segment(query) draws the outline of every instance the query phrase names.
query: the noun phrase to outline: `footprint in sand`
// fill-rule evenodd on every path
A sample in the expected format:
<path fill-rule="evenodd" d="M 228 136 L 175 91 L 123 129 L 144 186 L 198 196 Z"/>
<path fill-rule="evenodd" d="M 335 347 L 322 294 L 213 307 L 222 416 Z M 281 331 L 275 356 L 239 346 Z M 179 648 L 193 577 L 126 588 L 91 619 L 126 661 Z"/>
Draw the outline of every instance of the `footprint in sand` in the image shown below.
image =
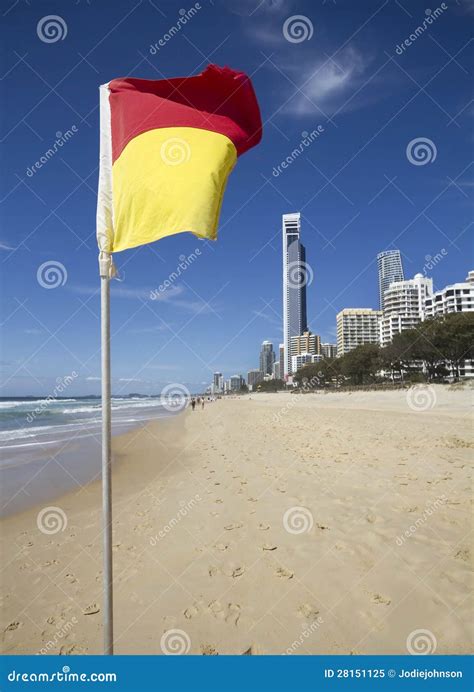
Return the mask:
<path fill-rule="evenodd" d="M 76 655 L 86 654 L 88 651 L 88 649 L 74 644 L 62 645 L 59 652 L 60 655 L 65 655 L 78 654 Z"/>
<path fill-rule="evenodd" d="M 259 529 L 263 531 L 269 530 L 270 529 L 270 525 L 262 523 L 259 523 L 258 526 Z"/>
<path fill-rule="evenodd" d="M 4 631 L 6 632 L 11 631 L 13 631 L 17 629 L 21 626 L 21 623 L 18 621 L 13 621 L 6 627 Z"/>
<path fill-rule="evenodd" d="M 230 530 L 238 529 L 243 527 L 243 523 L 239 522 L 235 522 L 225 526 L 224 529 L 229 531 Z"/>
<path fill-rule="evenodd" d="M 275 575 L 280 578 L 291 579 L 293 578 L 294 574 L 292 571 L 282 567 L 280 567 L 275 571 Z"/>
<path fill-rule="evenodd" d="M 229 546 L 229 544 L 227 543 L 219 543 L 215 546 L 218 550 L 222 551 L 226 551 Z"/>
<path fill-rule="evenodd" d="M 379 594 L 373 594 L 371 599 L 373 603 L 374 603 L 387 606 L 391 604 L 391 599 L 386 598 L 383 596 Z"/>
<path fill-rule="evenodd" d="M 240 617 L 240 613 L 241 609 L 240 605 L 232 603 L 228 603 L 226 608 L 219 601 L 215 600 L 210 602 L 208 606 L 212 613 L 215 618 L 223 620 L 227 623 L 230 623 L 236 626 Z"/>
<path fill-rule="evenodd" d="M 209 644 L 205 644 L 200 646 L 202 655 L 218 655 L 218 652 L 216 648 Z"/>
<path fill-rule="evenodd" d="M 77 579 L 72 573 L 69 573 L 65 575 L 66 580 L 71 584 L 77 583 L 78 580 Z"/>
<path fill-rule="evenodd" d="M 100 607 L 96 604 L 98 603 L 92 603 L 84 609 L 83 614 L 86 615 L 91 615 L 96 614 L 100 612 Z"/>
<path fill-rule="evenodd" d="M 313 620 L 317 618 L 319 614 L 319 610 L 313 605 L 305 603 L 298 607 L 297 611 L 300 616 L 306 619 Z"/>
<path fill-rule="evenodd" d="M 468 548 L 463 548 L 459 550 L 458 550 L 454 556 L 455 559 L 457 559 L 461 560 L 465 562 L 469 562 L 470 558 L 470 552 Z"/>
<path fill-rule="evenodd" d="M 191 619 L 198 615 L 199 611 L 198 610 L 195 606 L 191 606 L 185 610 L 183 614 L 186 619 Z"/>
<path fill-rule="evenodd" d="M 266 543 L 262 546 L 262 550 L 265 551 L 273 551 L 277 549 L 277 546 L 273 544 Z"/>

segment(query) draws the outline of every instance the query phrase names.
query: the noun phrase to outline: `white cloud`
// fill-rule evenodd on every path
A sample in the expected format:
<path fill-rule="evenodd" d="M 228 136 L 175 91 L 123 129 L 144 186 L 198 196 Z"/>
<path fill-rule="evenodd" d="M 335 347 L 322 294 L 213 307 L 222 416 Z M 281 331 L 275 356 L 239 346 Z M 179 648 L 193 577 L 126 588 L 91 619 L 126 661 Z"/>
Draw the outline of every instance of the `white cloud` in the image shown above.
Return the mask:
<path fill-rule="evenodd" d="M 327 58 L 307 68 L 302 78 L 294 81 L 300 88 L 285 106 L 284 111 L 298 115 L 318 114 L 318 108 L 330 115 L 343 109 L 348 106 L 351 95 L 363 85 L 363 76 L 369 63 L 370 59 L 351 46 L 347 46 L 332 59 Z M 295 72 L 294 65 L 285 71 Z"/>
<path fill-rule="evenodd" d="M 85 378 L 87 382 L 88 381 L 101 381 L 101 377 L 95 376 L 89 376 Z"/>
<path fill-rule="evenodd" d="M 0 250 L 10 251 L 15 249 L 15 248 L 6 242 L 0 240 Z"/>

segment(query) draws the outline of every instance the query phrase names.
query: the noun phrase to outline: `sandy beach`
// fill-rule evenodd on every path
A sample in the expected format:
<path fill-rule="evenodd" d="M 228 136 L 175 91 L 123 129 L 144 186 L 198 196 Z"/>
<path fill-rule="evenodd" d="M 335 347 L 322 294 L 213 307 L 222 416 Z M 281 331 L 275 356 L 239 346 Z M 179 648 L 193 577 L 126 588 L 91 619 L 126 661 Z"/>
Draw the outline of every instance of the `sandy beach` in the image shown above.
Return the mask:
<path fill-rule="evenodd" d="M 472 573 L 471 472 L 473 439 L 470 413 L 473 389 L 431 388 L 410 394 L 406 391 L 293 395 L 263 394 L 223 399 L 165 421 L 158 421 L 114 439 L 114 541 L 116 654 L 155 654 L 185 652 L 193 654 L 401 654 L 425 647 L 440 654 L 468 653 L 472 648 Z M 96 481 L 54 500 L 57 526 L 40 505 L 2 521 L 2 648 L 4 653 L 99 654 L 102 650 L 101 488 Z"/>

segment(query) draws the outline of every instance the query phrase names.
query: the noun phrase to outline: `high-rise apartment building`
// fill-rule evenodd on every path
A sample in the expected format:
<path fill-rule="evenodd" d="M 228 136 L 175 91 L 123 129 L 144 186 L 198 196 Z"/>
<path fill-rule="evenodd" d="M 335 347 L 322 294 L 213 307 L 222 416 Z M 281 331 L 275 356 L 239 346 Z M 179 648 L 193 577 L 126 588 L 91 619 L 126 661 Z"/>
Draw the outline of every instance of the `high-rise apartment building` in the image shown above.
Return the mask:
<path fill-rule="evenodd" d="M 291 337 L 303 334 L 307 329 L 306 294 L 307 274 L 305 248 L 300 242 L 300 213 L 283 214 L 282 221 L 283 253 L 283 318 L 284 340 L 284 377 L 292 373 L 290 343 Z"/>
<path fill-rule="evenodd" d="M 273 379 L 281 379 L 280 372 L 280 365 L 279 361 L 276 361 L 273 366 Z"/>
<path fill-rule="evenodd" d="M 239 391 L 241 388 L 244 383 L 245 385 L 245 381 L 241 375 L 234 375 L 230 377 L 229 382 L 229 387 L 230 391 Z"/>
<path fill-rule="evenodd" d="M 320 354 L 304 353 L 300 353 L 300 354 L 292 356 L 292 371 L 294 375 L 299 369 L 305 365 L 319 362 L 322 360 L 322 356 Z"/>
<path fill-rule="evenodd" d="M 425 317 L 434 317 L 455 312 L 470 312 L 474 311 L 474 271 L 470 271 L 464 282 L 457 283 L 447 286 L 443 289 L 434 293 L 425 300 Z"/>
<path fill-rule="evenodd" d="M 222 373 L 216 372 L 213 375 L 212 393 L 216 394 L 218 393 L 222 393 L 224 390 L 224 378 Z"/>
<path fill-rule="evenodd" d="M 371 343 L 379 343 L 379 334 L 380 328 L 379 323 L 382 316 L 382 312 L 368 308 L 345 308 L 337 314 L 337 355 L 341 356 L 360 345 Z"/>
<path fill-rule="evenodd" d="M 284 380 L 284 349 L 284 344 L 279 344 L 279 378 L 283 380 Z"/>
<path fill-rule="evenodd" d="M 389 288 L 390 284 L 396 281 L 404 281 L 404 275 L 400 250 L 390 250 L 382 252 L 377 255 L 378 274 L 379 284 L 379 306 L 381 310 L 383 310 L 384 304 L 384 297 L 385 291 Z"/>
<path fill-rule="evenodd" d="M 425 301 L 432 295 L 433 280 L 419 273 L 412 279 L 403 281 L 393 282 L 384 294 L 384 308 L 381 322 L 380 341 L 382 346 L 389 344 L 395 335 L 404 331 L 415 328 L 418 323 L 424 319 Z"/>
<path fill-rule="evenodd" d="M 254 369 L 248 371 L 247 376 L 247 382 L 248 386 L 251 391 L 255 389 L 258 384 L 263 380 L 263 376 L 260 370 Z"/>
<path fill-rule="evenodd" d="M 320 347 L 321 349 L 321 355 L 325 358 L 335 358 L 337 355 L 337 346 L 336 344 L 328 343 L 321 343 Z"/>
<path fill-rule="evenodd" d="M 262 376 L 267 375 L 273 375 L 273 365 L 275 361 L 275 354 L 273 350 L 273 344 L 269 341 L 263 341 L 260 352 L 260 360 L 259 365 Z"/>
<path fill-rule="evenodd" d="M 290 337 L 290 352 L 292 357 L 303 353 L 319 355 L 321 351 L 320 337 L 307 331 L 300 335 Z"/>

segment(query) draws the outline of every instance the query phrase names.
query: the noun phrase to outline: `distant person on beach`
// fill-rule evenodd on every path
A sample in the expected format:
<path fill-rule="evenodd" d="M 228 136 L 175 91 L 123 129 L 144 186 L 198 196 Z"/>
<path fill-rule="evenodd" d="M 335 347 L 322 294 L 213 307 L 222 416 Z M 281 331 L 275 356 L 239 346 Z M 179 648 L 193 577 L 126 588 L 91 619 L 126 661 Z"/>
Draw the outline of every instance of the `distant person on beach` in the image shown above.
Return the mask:
<path fill-rule="evenodd" d="M 203 397 L 202 399 L 201 408 L 204 409 L 205 403 L 205 401 Z"/>
<path fill-rule="evenodd" d="M 195 410 L 196 402 L 194 398 L 192 398 L 191 402 L 191 406 L 193 411 Z"/>

